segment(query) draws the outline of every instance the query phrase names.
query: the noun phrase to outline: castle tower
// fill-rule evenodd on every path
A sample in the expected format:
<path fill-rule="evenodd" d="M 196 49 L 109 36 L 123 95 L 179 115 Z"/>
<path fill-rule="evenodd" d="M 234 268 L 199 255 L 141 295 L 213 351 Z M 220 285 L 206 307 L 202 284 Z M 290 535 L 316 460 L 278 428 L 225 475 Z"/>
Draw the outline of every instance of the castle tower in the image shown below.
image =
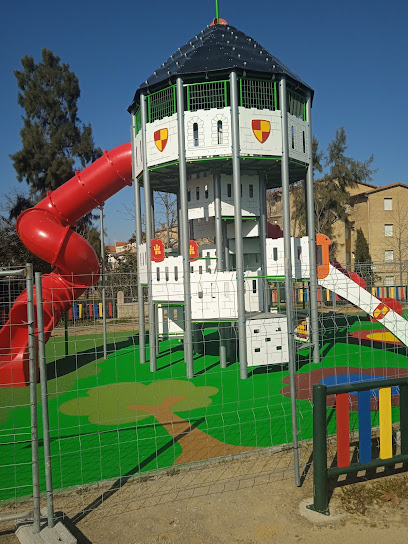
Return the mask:
<path fill-rule="evenodd" d="M 313 92 L 311 88 L 255 40 L 222 20 L 216 20 L 181 47 L 138 88 L 128 111 L 133 115 L 132 136 L 136 202 L 138 246 L 142 249 L 140 187 L 144 188 L 147 249 L 139 250 L 140 292 L 143 284 L 148 288 L 150 368 L 155 371 L 160 299 L 182 303 L 184 347 L 188 378 L 193 378 L 193 323 L 208 320 L 220 321 L 224 319 L 223 310 L 231 316 L 237 328 L 241 377 L 247 378 L 247 355 L 248 315 L 268 313 L 266 189 L 281 187 L 287 204 L 284 214 L 284 231 L 285 277 L 289 285 L 292 275 L 289 205 L 289 184 L 310 175 L 312 148 L 310 122 L 310 114 Z M 178 231 L 180 256 L 168 257 L 158 266 L 150 259 L 151 241 L 154 237 L 152 191 L 170 192 L 177 195 L 180 209 Z M 225 307 L 220 303 L 220 311 L 213 316 L 211 304 L 205 305 L 205 294 L 216 282 L 218 299 L 221 290 L 231 284 L 233 278 L 234 308 Z M 214 239 L 214 244 L 200 245 L 200 261 L 191 262 L 189 240 L 196 238 Z M 167 298 L 160 282 L 161 270 L 172 280 L 167 285 Z M 225 364 L 225 347 L 221 333 L 220 366 Z M 210 288 L 203 290 L 204 275 L 216 274 L 216 279 L 207 278 Z M 287 312 L 291 313 L 291 285 L 287 292 Z M 201 311 L 195 301 L 195 297 L 201 297 Z M 144 314 L 140 306 L 139 315 L 143 321 Z M 182 282 L 175 287 L 180 276 Z"/>

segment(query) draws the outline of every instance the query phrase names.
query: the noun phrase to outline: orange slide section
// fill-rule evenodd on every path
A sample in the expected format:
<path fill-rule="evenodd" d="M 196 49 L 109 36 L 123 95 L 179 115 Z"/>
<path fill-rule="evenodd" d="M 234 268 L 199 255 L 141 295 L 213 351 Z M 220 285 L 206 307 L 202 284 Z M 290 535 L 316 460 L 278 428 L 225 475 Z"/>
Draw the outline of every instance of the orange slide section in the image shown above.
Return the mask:
<path fill-rule="evenodd" d="M 48 193 L 46 197 L 34 207 L 23 212 L 17 220 L 17 233 L 24 244 L 31 252 L 52 265 L 55 269 L 49 274 L 43 275 L 42 280 L 45 335 L 46 342 L 50 337 L 53 329 L 75 300 L 89 287 L 93 285 L 99 280 L 100 272 L 97 255 L 87 241 L 71 229 L 83 217 L 127 185 L 132 185 L 131 143 L 114 148 L 81 172 L 76 172 L 74 177 L 56 190 Z M 0 386 L 24 386 L 29 384 L 27 309 L 27 296 L 25 290 L 15 301 L 10 311 L 8 321 L 0 331 Z M 34 291 L 34 303 L 36 298 Z"/>

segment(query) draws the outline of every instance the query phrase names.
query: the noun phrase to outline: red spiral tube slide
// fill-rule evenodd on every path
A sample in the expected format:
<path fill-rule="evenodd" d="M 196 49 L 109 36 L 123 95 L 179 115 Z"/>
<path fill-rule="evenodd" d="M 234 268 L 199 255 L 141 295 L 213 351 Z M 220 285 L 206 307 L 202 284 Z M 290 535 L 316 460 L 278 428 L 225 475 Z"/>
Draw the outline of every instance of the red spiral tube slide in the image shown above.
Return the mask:
<path fill-rule="evenodd" d="M 23 212 L 18 218 L 16 227 L 18 235 L 24 244 L 32 253 L 51 264 L 55 268 L 53 272 L 42 276 L 45 341 L 49 339 L 54 328 L 71 305 L 89 287 L 95 284 L 99 279 L 100 274 L 98 258 L 93 249 L 85 239 L 71 229 L 83 217 L 127 185 L 132 185 L 132 173 L 131 144 L 127 143 L 113 149 L 82 171 L 77 171 L 74 177 L 56 190 L 48 193 L 46 197 L 34 207 Z M 9 319 L 0 332 L 0 386 L 24 386 L 29 384 L 27 309 L 27 295 L 24 290 L 15 301 L 9 313 Z M 36 296 L 34 291 L 34 302 L 36 305 Z"/>

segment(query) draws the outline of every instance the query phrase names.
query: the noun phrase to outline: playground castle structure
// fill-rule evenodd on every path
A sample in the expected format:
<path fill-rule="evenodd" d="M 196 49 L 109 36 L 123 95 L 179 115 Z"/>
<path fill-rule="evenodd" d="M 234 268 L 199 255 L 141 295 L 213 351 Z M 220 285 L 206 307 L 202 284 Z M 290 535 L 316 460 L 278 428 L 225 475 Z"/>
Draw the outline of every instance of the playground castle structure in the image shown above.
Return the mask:
<path fill-rule="evenodd" d="M 220 329 L 220 366 L 225 367 L 230 356 L 239 361 L 241 378 L 246 379 L 248 366 L 288 363 L 294 378 L 295 360 L 295 327 L 291 282 L 308 279 L 310 286 L 310 336 L 314 363 L 319 362 L 317 292 L 318 284 L 337 293 L 382 322 L 407 346 L 408 340 L 407 322 L 388 305 L 367 292 L 359 281 L 330 263 L 328 238 L 314 233 L 311 113 L 313 90 L 257 42 L 221 19 L 217 19 L 178 50 L 140 86 L 129 109 L 132 116 L 131 142 L 112 150 L 19 217 L 16 229 L 24 244 L 34 253 L 54 266 L 54 271 L 42 278 L 46 341 L 63 315 L 77 298 L 100 278 L 98 259 L 89 244 L 71 229 L 78 220 L 134 180 L 138 258 L 139 350 L 141 364 L 149 360 L 151 372 L 157 371 L 158 340 L 173 333 L 183 339 L 187 378 L 194 378 L 194 348 L 199 324 L 210 323 Z M 21 293 L 10 312 L 9 320 L 0 333 L 0 385 L 26 385 L 28 381 L 28 343 L 26 295 Z M 154 238 L 154 190 L 178 195 L 178 252 L 166 253 L 161 241 Z M 307 237 L 291 238 L 290 224 L 289 185 L 306 178 Z M 283 232 L 267 225 L 266 190 L 282 186 Z M 285 280 L 286 314 L 270 311 L 270 283 Z M 142 197 L 143 186 L 146 244 L 142 244 Z M 215 243 L 197 246 L 194 238 L 212 238 Z M 148 323 L 144 316 L 144 293 L 147 289 Z M 229 350 L 236 338 L 237 356 Z M 148 324 L 149 343 L 144 344 Z"/>

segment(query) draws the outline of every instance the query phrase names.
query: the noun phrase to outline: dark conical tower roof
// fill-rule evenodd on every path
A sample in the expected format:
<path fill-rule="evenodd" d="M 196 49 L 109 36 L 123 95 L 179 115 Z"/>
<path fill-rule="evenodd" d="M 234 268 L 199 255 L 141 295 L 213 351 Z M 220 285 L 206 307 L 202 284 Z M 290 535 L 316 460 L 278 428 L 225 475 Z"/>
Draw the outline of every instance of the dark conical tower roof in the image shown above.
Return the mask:
<path fill-rule="evenodd" d="M 220 24 L 214 24 L 207 27 L 181 47 L 148 78 L 137 90 L 133 101 L 127 111 L 132 112 L 136 109 L 140 92 L 151 92 L 174 82 L 177 77 L 181 77 L 186 81 L 200 74 L 207 78 L 211 79 L 219 73 L 230 71 L 234 69 L 240 74 L 245 71 L 248 76 L 272 75 L 286 75 L 292 82 L 306 90 L 314 91 L 279 60 L 252 38 L 230 25 Z"/>

